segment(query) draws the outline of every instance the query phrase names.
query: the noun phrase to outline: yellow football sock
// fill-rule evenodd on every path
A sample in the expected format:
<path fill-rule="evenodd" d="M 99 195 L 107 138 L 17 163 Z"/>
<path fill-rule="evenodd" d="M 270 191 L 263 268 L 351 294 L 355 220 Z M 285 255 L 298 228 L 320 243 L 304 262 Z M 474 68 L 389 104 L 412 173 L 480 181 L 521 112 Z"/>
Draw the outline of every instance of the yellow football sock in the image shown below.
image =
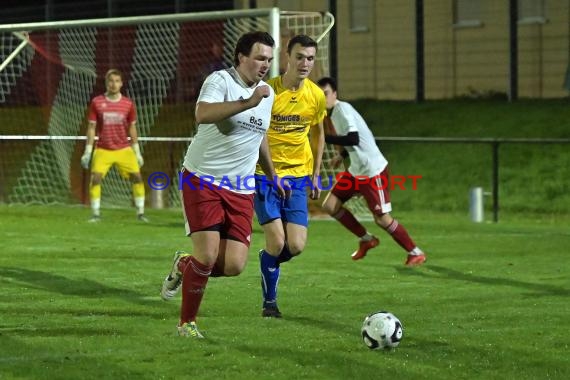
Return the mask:
<path fill-rule="evenodd" d="M 138 183 L 133 183 L 132 188 L 133 196 L 135 199 L 138 198 L 144 198 L 145 196 L 145 190 L 144 183 L 142 182 Z"/>
<path fill-rule="evenodd" d="M 100 199 L 101 197 L 101 185 L 99 184 L 90 184 L 89 192 L 90 198 L 91 200 L 96 199 Z"/>
<path fill-rule="evenodd" d="M 135 200 L 135 205 L 137 210 L 137 214 L 144 214 L 145 194 L 145 190 L 144 183 L 140 182 L 141 183 L 133 183 L 132 187 L 134 202 Z"/>

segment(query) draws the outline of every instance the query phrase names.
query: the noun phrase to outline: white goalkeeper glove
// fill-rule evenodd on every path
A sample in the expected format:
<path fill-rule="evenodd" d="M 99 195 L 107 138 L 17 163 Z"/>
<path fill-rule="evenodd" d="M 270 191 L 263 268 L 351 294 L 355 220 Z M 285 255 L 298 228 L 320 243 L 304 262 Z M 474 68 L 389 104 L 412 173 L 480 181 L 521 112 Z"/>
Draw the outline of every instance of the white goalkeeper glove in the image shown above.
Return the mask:
<path fill-rule="evenodd" d="M 93 147 L 93 145 L 86 145 L 85 148 L 85 150 L 81 158 L 81 166 L 85 169 L 89 169 Z"/>
<path fill-rule="evenodd" d="M 144 160 L 141 154 L 139 145 L 138 144 L 133 144 L 132 147 L 135 153 L 136 157 L 139 167 L 142 167 L 144 164 Z"/>

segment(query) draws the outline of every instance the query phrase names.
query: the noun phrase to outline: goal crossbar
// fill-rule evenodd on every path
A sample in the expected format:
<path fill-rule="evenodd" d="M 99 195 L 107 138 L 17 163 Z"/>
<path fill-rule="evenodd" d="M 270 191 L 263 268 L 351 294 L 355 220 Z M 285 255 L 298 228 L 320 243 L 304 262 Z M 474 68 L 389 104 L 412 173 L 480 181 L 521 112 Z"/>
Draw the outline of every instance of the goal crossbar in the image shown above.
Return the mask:
<path fill-rule="evenodd" d="M 277 16 L 277 21 L 279 18 L 279 8 L 270 8 L 235 10 L 217 11 L 186 13 L 181 13 L 165 15 L 134 16 L 130 17 L 99 18 L 95 19 L 57 21 L 10 24 L 0 25 L 0 32 L 37 31 L 41 30 L 60 29 L 84 27 L 103 27 L 147 24 L 161 22 L 209 21 L 210 20 L 229 19 L 245 17 L 253 17 L 268 16 L 269 18 Z"/>
<path fill-rule="evenodd" d="M 173 22 L 206 21 L 228 19 L 234 19 L 246 17 L 262 17 L 267 16 L 269 21 L 268 32 L 274 37 L 275 43 L 275 51 L 278 52 L 280 47 L 280 39 L 275 37 L 280 35 L 280 11 L 278 7 L 268 8 L 237 10 L 184 13 L 175 14 L 106 18 L 45 22 L 41 22 L 10 24 L 0 25 L 0 32 L 11 33 L 21 38 L 21 32 L 45 31 L 55 29 L 62 29 L 96 27 L 116 27 L 132 25 L 152 24 L 157 22 L 166 23 Z M 25 40 L 4 62 L 0 63 L 0 73 L 5 68 L 19 51 L 27 45 Z M 275 76 L 279 74 L 279 61 L 278 58 L 274 60 L 270 69 L 270 75 Z M 319 42 L 326 34 L 323 34 L 317 38 Z M 326 33 L 331 29 L 334 22 L 332 20 L 332 24 Z M 331 19 L 335 19 L 329 14 Z"/>
<path fill-rule="evenodd" d="M 4 140 L 12 140 L 16 141 L 25 140 L 56 140 L 79 141 L 85 141 L 87 136 L 83 136 L 47 135 L 0 135 L 0 142 Z M 147 137 L 141 136 L 137 139 L 141 141 L 158 142 L 191 142 L 193 139 L 193 137 Z M 95 136 L 95 140 L 99 140 L 97 136 Z M 130 136 L 128 139 L 130 140 Z"/>

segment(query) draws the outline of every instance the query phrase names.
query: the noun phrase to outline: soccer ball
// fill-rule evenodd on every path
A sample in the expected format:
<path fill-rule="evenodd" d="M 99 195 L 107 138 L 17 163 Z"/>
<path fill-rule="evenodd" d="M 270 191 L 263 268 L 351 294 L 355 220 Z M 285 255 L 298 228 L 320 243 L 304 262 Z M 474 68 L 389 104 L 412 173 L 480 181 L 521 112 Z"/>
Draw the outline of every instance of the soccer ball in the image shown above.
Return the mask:
<path fill-rule="evenodd" d="M 363 340 L 367 347 L 371 349 L 386 349 L 393 348 L 398 346 L 403 336 L 403 327 L 400 321 L 396 316 L 388 312 L 383 311 L 369 314 L 364 320 L 361 331 Z"/>

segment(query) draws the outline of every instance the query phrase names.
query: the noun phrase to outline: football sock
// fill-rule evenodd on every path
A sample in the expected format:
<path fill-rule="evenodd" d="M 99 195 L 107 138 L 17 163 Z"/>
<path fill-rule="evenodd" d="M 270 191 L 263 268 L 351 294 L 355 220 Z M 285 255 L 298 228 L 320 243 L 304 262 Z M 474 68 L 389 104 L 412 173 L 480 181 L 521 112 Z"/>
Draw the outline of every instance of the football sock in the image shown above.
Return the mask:
<path fill-rule="evenodd" d="M 412 240 L 405 228 L 401 225 L 400 225 L 396 219 L 393 219 L 392 223 L 386 228 L 386 230 L 398 244 L 408 252 L 412 252 L 416 247 L 415 243 Z"/>
<path fill-rule="evenodd" d="M 282 250 L 277 258 L 277 264 L 279 267 L 279 264 L 285 262 L 289 261 L 294 257 L 291 253 L 288 247 L 288 243 L 287 245 L 286 241 Z"/>
<path fill-rule="evenodd" d="M 184 273 L 182 287 L 182 301 L 181 308 L 180 325 L 191 321 L 195 321 L 212 267 L 201 263 L 192 256 L 190 256 L 189 262 Z"/>
<path fill-rule="evenodd" d="M 224 271 L 220 264 L 216 263 L 215 263 L 211 270 L 210 277 L 220 277 L 224 276 Z M 186 256 L 181 258 L 178 263 L 178 270 L 182 273 L 184 273 L 190 259 L 190 256 Z"/>
<path fill-rule="evenodd" d="M 144 183 L 140 182 L 141 183 L 133 183 L 132 186 L 132 191 L 136 209 L 137 209 L 137 215 L 144 214 L 145 198 L 145 192 Z"/>
<path fill-rule="evenodd" d="M 99 216 L 100 214 L 100 209 L 101 189 L 101 185 L 99 184 L 92 184 L 91 182 L 89 189 L 89 194 L 91 202 L 91 206 L 93 213 L 94 216 Z"/>
<path fill-rule="evenodd" d="M 267 303 L 275 303 L 277 296 L 277 289 L 280 272 L 280 269 L 278 265 L 277 257 L 272 256 L 263 249 L 260 256 L 261 283 L 263 299 L 264 299 L 264 305 Z"/>
<path fill-rule="evenodd" d="M 344 207 L 340 209 L 341 210 L 332 217 L 337 220 L 346 228 L 359 238 L 367 234 L 365 227 L 361 223 L 357 221 L 353 214 Z"/>
<path fill-rule="evenodd" d="M 189 264 L 191 256 L 185 256 L 180 259 L 177 266 L 178 271 L 183 274 L 185 273 L 188 264 Z"/>
<path fill-rule="evenodd" d="M 91 198 L 91 207 L 93 215 L 94 216 L 100 216 L 100 197 L 99 199 L 95 199 Z"/>
<path fill-rule="evenodd" d="M 410 256 L 411 255 L 415 255 L 414 256 L 425 254 L 424 253 L 419 247 L 415 247 L 412 251 L 409 251 Z"/>
<path fill-rule="evenodd" d="M 360 240 L 363 241 L 370 241 L 375 237 L 368 232 L 366 232 L 366 234 L 364 236 L 360 237 Z"/>

